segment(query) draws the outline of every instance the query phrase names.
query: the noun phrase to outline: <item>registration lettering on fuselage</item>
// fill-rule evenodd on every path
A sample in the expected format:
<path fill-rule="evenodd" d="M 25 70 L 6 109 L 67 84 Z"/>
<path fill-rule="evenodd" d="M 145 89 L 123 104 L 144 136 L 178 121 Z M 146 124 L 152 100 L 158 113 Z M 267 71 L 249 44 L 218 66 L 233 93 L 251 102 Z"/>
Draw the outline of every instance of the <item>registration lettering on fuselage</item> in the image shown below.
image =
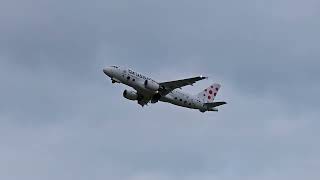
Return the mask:
<path fill-rule="evenodd" d="M 143 79 L 146 80 L 154 81 L 152 79 L 141 74 L 133 71 L 129 69 L 128 73 L 129 71 L 129 75 L 130 74 Z"/>

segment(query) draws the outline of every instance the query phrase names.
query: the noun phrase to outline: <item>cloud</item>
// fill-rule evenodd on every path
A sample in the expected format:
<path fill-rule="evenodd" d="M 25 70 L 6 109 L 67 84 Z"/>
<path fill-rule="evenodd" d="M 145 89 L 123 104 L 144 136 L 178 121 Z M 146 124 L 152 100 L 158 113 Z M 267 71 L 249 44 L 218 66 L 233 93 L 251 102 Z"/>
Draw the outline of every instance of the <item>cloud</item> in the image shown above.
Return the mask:
<path fill-rule="evenodd" d="M 317 94 L 319 90 L 318 79 L 319 75 L 318 24 L 319 14 L 316 9 L 318 2 L 309 0 L 304 2 L 283 0 L 279 1 L 186 1 L 182 3 L 174 1 L 92 1 L 88 2 L 68 1 L 45 1 L 31 0 L 27 2 L 11 1 L 1 1 L 0 6 L 0 39 L 0 80 L 1 84 L 0 107 L 0 178 L 5 179 L 118 179 L 133 180 L 156 179 L 162 180 L 173 179 L 318 179 L 319 157 L 318 128 Z M 162 81 L 202 74 L 210 76 L 210 81 L 199 82 L 196 86 L 183 89 L 194 94 L 213 81 L 222 83 L 223 87 L 218 98 L 229 102 L 216 113 L 202 113 L 162 103 L 142 108 L 135 103 L 121 97 L 124 86 L 113 86 L 102 72 L 103 66 L 117 64 L 131 67 L 158 80 Z"/>

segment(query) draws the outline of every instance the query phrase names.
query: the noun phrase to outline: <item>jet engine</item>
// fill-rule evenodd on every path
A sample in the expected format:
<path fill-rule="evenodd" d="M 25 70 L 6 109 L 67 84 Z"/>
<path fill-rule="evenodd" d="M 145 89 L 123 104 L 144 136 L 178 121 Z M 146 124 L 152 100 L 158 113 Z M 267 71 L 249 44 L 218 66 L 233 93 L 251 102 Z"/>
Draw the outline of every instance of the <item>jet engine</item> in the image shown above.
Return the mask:
<path fill-rule="evenodd" d="M 154 91 L 158 91 L 160 87 L 158 83 L 148 80 L 145 80 L 144 84 L 145 88 L 147 88 L 149 90 Z"/>
<path fill-rule="evenodd" d="M 125 90 L 123 93 L 123 97 L 127 99 L 132 100 L 134 101 L 138 99 L 138 94 L 134 91 Z"/>

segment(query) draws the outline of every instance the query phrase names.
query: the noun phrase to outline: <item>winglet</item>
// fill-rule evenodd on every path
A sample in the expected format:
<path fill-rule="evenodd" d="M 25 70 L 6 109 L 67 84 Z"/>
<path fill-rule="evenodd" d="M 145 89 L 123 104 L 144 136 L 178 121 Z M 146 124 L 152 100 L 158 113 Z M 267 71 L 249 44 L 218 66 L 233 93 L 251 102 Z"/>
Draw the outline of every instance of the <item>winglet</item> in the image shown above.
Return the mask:
<path fill-rule="evenodd" d="M 200 74 L 200 78 L 203 79 L 208 79 L 208 77 L 201 75 Z"/>

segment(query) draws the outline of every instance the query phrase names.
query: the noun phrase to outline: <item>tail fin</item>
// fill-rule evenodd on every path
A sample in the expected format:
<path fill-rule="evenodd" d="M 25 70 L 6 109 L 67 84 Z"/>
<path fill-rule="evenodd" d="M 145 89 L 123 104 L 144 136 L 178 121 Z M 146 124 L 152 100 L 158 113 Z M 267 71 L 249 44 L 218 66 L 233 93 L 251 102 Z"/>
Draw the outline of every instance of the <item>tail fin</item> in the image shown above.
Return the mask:
<path fill-rule="evenodd" d="M 207 88 L 197 95 L 202 101 L 203 99 L 203 102 L 208 103 L 212 103 L 214 100 L 221 86 L 221 85 L 216 83 Z"/>

